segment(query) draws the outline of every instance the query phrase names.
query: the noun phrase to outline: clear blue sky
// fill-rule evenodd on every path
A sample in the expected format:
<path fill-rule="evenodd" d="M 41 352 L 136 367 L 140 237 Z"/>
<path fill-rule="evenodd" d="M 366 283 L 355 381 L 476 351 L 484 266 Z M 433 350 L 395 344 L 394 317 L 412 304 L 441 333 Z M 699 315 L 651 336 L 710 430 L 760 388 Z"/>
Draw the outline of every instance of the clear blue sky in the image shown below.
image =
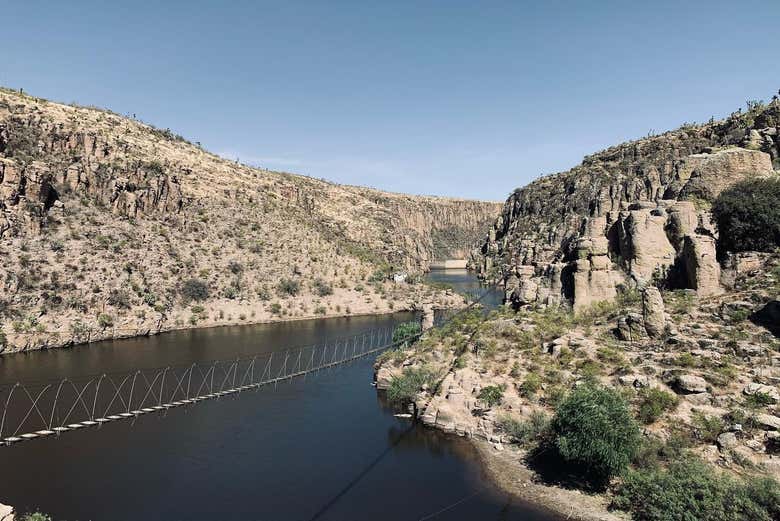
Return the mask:
<path fill-rule="evenodd" d="M 0 0 L 3 23 L 0 84 L 60 101 L 103 106 L 173 130 L 223 155 L 271 168 L 396 191 L 504 200 L 510 191 L 540 175 L 573 167 L 587 154 L 621 141 L 730 113 L 749 99 L 769 99 L 780 87 L 780 2 L 776 0 L 706 1 L 431 1 L 178 1 L 168 0 L 119 2 Z"/>

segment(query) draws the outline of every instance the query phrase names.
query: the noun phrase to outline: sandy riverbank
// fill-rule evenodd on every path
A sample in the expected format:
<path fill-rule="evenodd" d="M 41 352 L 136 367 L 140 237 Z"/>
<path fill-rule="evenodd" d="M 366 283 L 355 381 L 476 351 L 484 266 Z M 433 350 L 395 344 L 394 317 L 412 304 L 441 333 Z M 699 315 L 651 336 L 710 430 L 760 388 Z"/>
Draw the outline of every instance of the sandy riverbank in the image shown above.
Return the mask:
<path fill-rule="evenodd" d="M 608 500 L 603 496 L 542 484 L 536 480 L 534 472 L 523 463 L 524 451 L 510 445 L 500 445 L 479 439 L 471 438 L 470 440 L 477 450 L 483 467 L 490 478 L 502 491 L 525 503 L 533 505 L 567 520 L 580 521 L 627 521 L 629 517 L 619 512 L 608 512 Z"/>

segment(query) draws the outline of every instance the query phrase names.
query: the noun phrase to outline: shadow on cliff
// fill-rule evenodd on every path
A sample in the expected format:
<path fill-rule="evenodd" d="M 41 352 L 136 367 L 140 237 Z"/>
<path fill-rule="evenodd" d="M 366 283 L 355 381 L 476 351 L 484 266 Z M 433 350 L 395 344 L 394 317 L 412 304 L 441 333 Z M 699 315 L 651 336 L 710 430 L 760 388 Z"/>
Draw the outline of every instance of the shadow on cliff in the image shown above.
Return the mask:
<path fill-rule="evenodd" d="M 761 309 L 752 314 L 749 318 L 752 323 L 765 327 L 776 337 L 780 337 L 780 300 L 775 300 L 769 302 Z"/>

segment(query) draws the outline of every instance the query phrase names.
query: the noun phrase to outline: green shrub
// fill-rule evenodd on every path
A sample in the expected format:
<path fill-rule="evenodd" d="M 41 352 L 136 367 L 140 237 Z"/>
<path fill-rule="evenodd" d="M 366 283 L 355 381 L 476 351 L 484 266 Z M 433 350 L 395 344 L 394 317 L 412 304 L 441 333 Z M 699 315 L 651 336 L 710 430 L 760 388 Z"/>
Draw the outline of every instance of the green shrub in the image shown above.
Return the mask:
<path fill-rule="evenodd" d="M 415 321 L 410 321 L 398 325 L 393 332 L 392 343 L 402 347 L 407 347 L 419 338 L 421 331 L 421 327 L 419 323 Z"/>
<path fill-rule="evenodd" d="M 639 421 L 644 424 L 650 424 L 656 421 L 664 412 L 674 410 L 680 401 L 677 396 L 673 394 L 657 388 L 646 388 L 639 391 L 638 417 Z"/>
<path fill-rule="evenodd" d="M 750 409 L 759 409 L 775 403 L 774 399 L 769 394 L 760 392 L 755 393 L 745 397 L 745 406 Z"/>
<path fill-rule="evenodd" d="M 513 443 L 524 444 L 538 439 L 544 436 L 548 432 L 550 420 L 542 411 L 534 411 L 528 420 L 518 420 L 509 416 L 505 416 L 498 419 L 497 424 L 500 430 L 508 434 Z"/>
<path fill-rule="evenodd" d="M 756 251 L 773 252 L 780 244 L 780 179 L 754 179 L 739 183 L 724 191 L 718 196 L 713 205 L 712 212 L 719 231 L 718 249 L 722 252 Z"/>
<path fill-rule="evenodd" d="M 271 304 L 269 309 L 272 314 L 278 315 L 282 312 L 282 307 L 280 303 L 275 302 Z"/>
<path fill-rule="evenodd" d="M 401 375 L 392 378 L 387 393 L 388 400 L 392 403 L 402 405 L 411 402 L 420 391 L 426 386 L 430 388 L 434 385 L 437 376 L 427 367 L 417 368 L 408 367 L 404 369 Z"/>
<path fill-rule="evenodd" d="M 285 296 L 294 296 L 298 294 L 300 290 L 300 283 L 296 280 L 283 278 L 279 282 L 277 286 L 277 291 L 280 295 Z"/>
<path fill-rule="evenodd" d="M 519 386 L 519 391 L 522 397 L 530 397 L 534 395 L 541 389 L 542 383 L 540 376 L 534 373 L 531 373 L 526 376 L 524 380 Z"/>
<path fill-rule="evenodd" d="M 0 327 L 0 349 L 6 347 L 7 343 L 7 338 L 4 331 L 2 327 Z"/>
<path fill-rule="evenodd" d="M 333 288 L 322 279 L 316 279 L 313 284 L 314 291 L 317 295 L 322 297 L 330 295 L 333 293 Z"/>
<path fill-rule="evenodd" d="M 672 462 L 666 470 L 659 467 L 628 471 L 616 492 L 613 502 L 614 507 L 630 512 L 634 521 L 712 521 L 731 520 L 769 521 L 780 519 L 780 488 L 776 482 L 768 478 L 745 481 L 738 481 L 720 474 L 711 467 L 698 460 L 688 458 Z"/>
<path fill-rule="evenodd" d="M 579 467 L 593 483 L 606 483 L 611 477 L 624 471 L 633 458 L 639 446 L 639 428 L 631 415 L 627 402 L 617 391 L 595 384 L 582 384 L 561 401 L 557 409 L 551 425 L 554 446 L 564 461 Z"/>
<path fill-rule="evenodd" d="M 112 316 L 107 314 L 100 314 L 98 317 L 98 325 L 102 328 L 106 328 L 111 327 L 114 325 L 114 321 Z"/>
<path fill-rule="evenodd" d="M 504 387 L 502 386 L 491 385 L 482 388 L 478 394 L 477 398 L 487 406 L 490 407 L 500 404 L 503 399 Z"/>
<path fill-rule="evenodd" d="M 132 305 L 130 298 L 128 294 L 125 290 L 119 289 L 111 289 L 107 301 L 109 305 L 122 309 L 130 309 Z"/>
<path fill-rule="evenodd" d="M 206 283 L 199 279 L 191 278 L 183 282 L 180 291 L 180 293 L 184 300 L 189 301 L 191 300 L 200 301 L 206 300 L 209 296 L 209 291 Z"/>
<path fill-rule="evenodd" d="M 710 443 L 714 443 L 719 435 L 725 430 L 725 423 L 722 418 L 715 416 L 707 416 L 699 412 L 693 413 L 692 421 L 695 431 L 696 436 L 701 440 Z"/>

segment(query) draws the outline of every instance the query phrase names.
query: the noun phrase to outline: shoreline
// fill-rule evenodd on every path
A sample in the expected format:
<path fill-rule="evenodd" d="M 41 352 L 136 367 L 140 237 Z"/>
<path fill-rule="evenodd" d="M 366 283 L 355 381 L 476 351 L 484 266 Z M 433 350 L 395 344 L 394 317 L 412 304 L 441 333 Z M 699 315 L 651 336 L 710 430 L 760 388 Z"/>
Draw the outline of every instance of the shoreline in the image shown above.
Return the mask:
<path fill-rule="evenodd" d="M 153 328 L 149 327 L 106 329 L 106 334 L 97 333 L 93 336 L 89 336 L 83 341 L 71 337 L 64 341 L 40 342 L 29 343 L 20 349 L 8 349 L 10 345 L 0 352 L 0 358 L 6 356 L 55 349 L 68 349 L 79 346 L 84 346 L 100 342 L 148 337 L 185 330 L 203 330 L 224 327 L 267 325 L 281 323 L 300 322 L 313 320 L 390 315 L 395 313 L 414 312 L 421 310 L 415 305 L 407 302 L 407 305 L 391 309 L 351 313 L 341 312 L 321 314 L 315 314 L 291 317 L 266 318 L 215 323 L 192 324 L 186 323 L 178 324 L 172 324 L 168 327 Z M 65 331 L 31 334 L 43 336 L 68 335 Z M 466 305 L 466 300 L 462 299 L 458 302 L 448 301 L 452 308 L 458 308 Z M 116 331 L 128 331 L 128 333 L 122 333 Z M 451 300 L 454 294 L 449 296 Z"/>
<path fill-rule="evenodd" d="M 536 480 L 534 472 L 523 463 L 524 451 L 507 444 L 495 444 L 485 440 L 469 437 L 467 439 L 475 449 L 478 455 L 480 464 L 492 484 L 500 491 L 523 503 L 527 504 L 539 510 L 566 520 L 587 521 L 629 521 L 629 516 L 608 510 L 608 500 L 603 496 L 541 483 Z"/>

